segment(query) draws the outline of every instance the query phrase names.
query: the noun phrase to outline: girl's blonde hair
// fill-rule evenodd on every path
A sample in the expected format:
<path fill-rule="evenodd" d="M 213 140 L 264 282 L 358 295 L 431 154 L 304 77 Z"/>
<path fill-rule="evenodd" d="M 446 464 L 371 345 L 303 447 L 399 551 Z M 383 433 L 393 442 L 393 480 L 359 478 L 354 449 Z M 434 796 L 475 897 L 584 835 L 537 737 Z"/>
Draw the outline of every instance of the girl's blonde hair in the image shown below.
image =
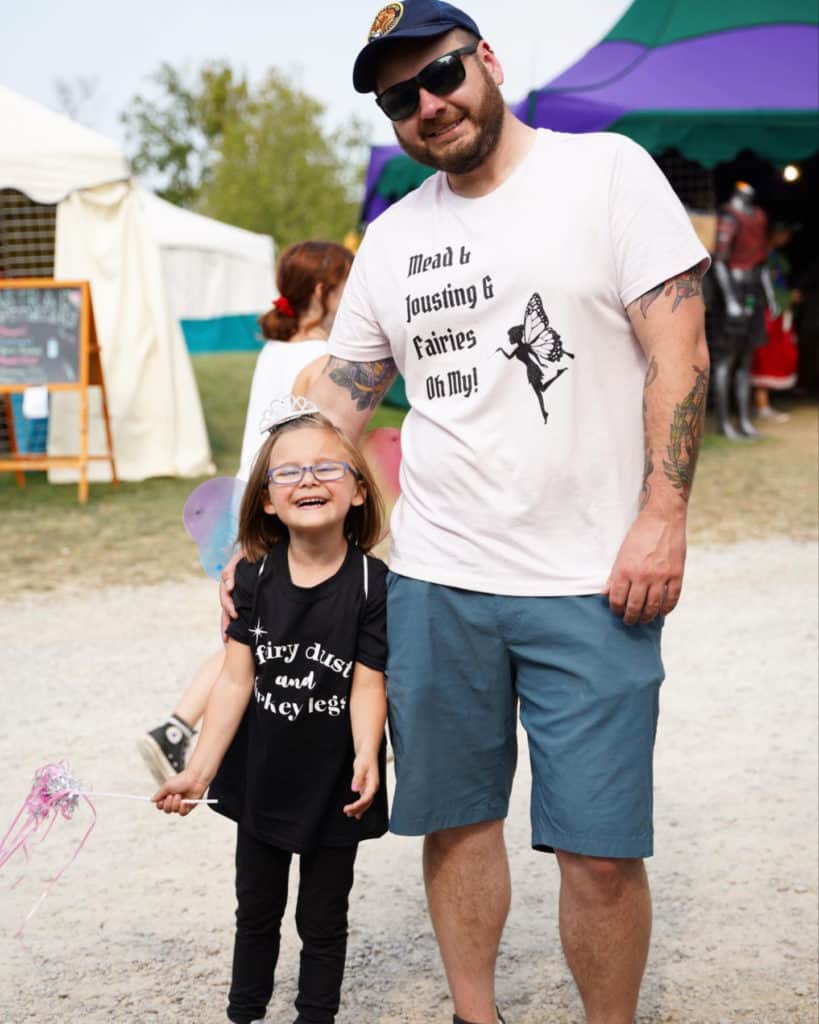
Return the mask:
<path fill-rule="evenodd" d="M 368 551 L 381 539 L 385 517 L 383 499 L 365 459 L 358 447 L 323 414 L 317 412 L 291 420 L 273 428 L 257 453 L 241 503 L 238 534 L 238 541 L 249 562 L 256 562 L 265 557 L 275 544 L 288 539 L 289 531 L 277 516 L 265 511 L 264 503 L 268 496 L 268 483 L 267 476 L 271 452 L 278 439 L 285 433 L 304 428 L 320 428 L 333 433 L 345 449 L 348 461 L 355 473 L 364 498 L 363 505 L 350 507 L 344 522 L 344 536 L 364 551 Z"/>

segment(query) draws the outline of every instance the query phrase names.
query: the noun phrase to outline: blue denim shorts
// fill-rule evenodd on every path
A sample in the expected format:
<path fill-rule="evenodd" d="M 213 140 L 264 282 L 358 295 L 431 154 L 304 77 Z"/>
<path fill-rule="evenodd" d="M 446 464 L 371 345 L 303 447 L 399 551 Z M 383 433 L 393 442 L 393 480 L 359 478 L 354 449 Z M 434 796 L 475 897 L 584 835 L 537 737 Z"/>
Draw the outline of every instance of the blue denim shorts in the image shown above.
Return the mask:
<path fill-rule="evenodd" d="M 637 858 L 653 854 L 653 751 L 663 670 L 660 651 L 662 620 L 626 627 L 602 595 L 571 597 L 511 597 L 472 592 L 388 574 L 388 693 L 390 732 L 395 754 L 396 784 L 390 828 L 399 835 L 422 835 L 449 828 L 506 818 L 517 757 L 517 717 L 527 733 L 532 775 L 531 810 L 532 845 L 537 850 L 557 849 L 598 857 Z"/>

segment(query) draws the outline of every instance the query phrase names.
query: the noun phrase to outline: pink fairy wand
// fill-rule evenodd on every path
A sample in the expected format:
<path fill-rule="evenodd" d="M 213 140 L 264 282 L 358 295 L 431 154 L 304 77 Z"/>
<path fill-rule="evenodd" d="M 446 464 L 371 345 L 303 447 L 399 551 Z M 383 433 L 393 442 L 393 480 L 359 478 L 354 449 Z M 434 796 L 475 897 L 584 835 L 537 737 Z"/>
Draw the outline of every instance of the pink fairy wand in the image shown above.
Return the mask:
<path fill-rule="evenodd" d="M 91 811 L 92 820 L 70 858 L 50 882 L 27 914 L 14 936 L 20 938 L 26 925 L 54 886 L 74 861 L 95 827 L 97 817 L 95 808 L 89 797 L 113 797 L 150 801 L 150 797 L 116 793 L 100 793 L 83 789 L 78 779 L 71 774 L 69 767 L 64 761 L 44 765 L 35 772 L 32 788 L 0 843 L 0 869 L 21 849 L 27 861 L 29 857 L 28 844 L 40 829 L 45 828 L 38 840 L 38 845 L 47 837 L 58 818 L 72 819 L 81 799 Z M 217 803 L 214 799 L 182 800 L 186 803 Z"/>
<path fill-rule="evenodd" d="M 81 797 L 91 811 L 92 820 L 71 857 L 47 886 L 26 916 L 15 934 L 16 938 L 21 938 L 25 927 L 53 887 L 73 862 L 87 840 L 96 822 L 96 811 L 90 800 L 80 791 L 78 782 L 71 774 L 65 761 L 54 764 L 47 764 L 35 772 L 32 788 L 0 844 L 0 869 L 4 866 L 17 851 L 22 849 L 27 861 L 29 856 L 28 843 L 38 830 L 45 828 L 38 841 L 42 842 L 47 836 L 58 818 L 72 819 Z"/>

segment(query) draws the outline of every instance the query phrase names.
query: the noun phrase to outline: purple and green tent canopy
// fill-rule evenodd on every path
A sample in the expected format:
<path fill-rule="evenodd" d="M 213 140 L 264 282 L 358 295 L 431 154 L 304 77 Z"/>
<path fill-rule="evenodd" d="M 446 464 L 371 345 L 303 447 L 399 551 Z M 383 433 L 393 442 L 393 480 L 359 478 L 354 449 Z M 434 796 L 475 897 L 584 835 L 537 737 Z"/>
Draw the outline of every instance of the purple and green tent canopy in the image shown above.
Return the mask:
<path fill-rule="evenodd" d="M 510 109 L 523 121 L 533 126 L 575 132 L 614 130 L 634 139 L 656 155 L 673 147 L 688 159 L 709 167 L 732 159 L 744 149 L 776 164 L 803 159 L 819 151 L 819 6 L 815 0 L 636 0 L 605 38 L 574 65 L 545 86 L 534 91 Z M 433 173 L 402 154 L 397 146 L 372 147 L 362 218 L 366 223 Z"/>

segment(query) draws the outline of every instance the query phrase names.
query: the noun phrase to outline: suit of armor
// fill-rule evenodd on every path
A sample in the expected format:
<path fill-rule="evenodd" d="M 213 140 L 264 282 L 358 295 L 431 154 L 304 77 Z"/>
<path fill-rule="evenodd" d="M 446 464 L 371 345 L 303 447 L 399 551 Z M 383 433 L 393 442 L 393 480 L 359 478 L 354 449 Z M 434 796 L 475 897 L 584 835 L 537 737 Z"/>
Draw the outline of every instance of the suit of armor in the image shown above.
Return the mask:
<path fill-rule="evenodd" d="M 731 439 L 760 436 L 750 421 L 751 391 L 750 370 L 754 349 L 766 341 L 764 307 L 768 307 L 772 315 L 776 315 L 776 303 L 771 282 L 765 266 L 769 246 L 767 218 L 763 210 L 755 205 L 755 190 L 749 185 L 738 181 L 731 198 L 719 211 L 713 267 L 720 299 L 714 312 L 709 337 L 712 360 L 712 378 L 717 416 L 720 432 Z M 733 392 L 738 418 L 738 430 L 731 421 L 731 400 Z"/>

